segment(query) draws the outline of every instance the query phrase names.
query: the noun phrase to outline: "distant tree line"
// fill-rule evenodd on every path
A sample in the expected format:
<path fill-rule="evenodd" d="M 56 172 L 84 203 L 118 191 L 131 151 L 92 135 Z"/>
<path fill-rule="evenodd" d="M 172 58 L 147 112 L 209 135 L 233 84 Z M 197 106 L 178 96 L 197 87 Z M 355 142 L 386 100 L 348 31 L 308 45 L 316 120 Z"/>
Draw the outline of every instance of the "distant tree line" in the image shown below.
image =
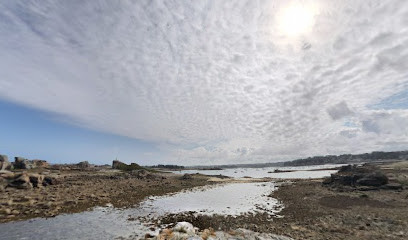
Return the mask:
<path fill-rule="evenodd" d="M 386 152 L 376 151 L 376 152 L 360 154 L 350 154 L 336 155 L 318 156 L 295 160 L 287 162 L 283 162 L 284 166 L 299 166 L 312 165 L 335 164 L 342 164 L 351 163 L 366 162 L 384 160 L 408 160 L 408 151 Z"/>

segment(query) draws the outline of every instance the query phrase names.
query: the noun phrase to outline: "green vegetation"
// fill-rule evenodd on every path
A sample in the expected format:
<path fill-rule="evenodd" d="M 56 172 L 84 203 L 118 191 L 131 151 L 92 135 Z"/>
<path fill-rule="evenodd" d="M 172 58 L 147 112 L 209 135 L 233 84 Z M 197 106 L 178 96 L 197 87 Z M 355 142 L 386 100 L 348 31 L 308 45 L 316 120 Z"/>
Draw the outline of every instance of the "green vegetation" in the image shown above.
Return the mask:
<path fill-rule="evenodd" d="M 139 170 L 146 169 L 144 168 L 139 165 L 135 163 L 130 163 L 132 164 L 128 165 L 124 163 L 119 163 L 117 167 L 117 169 L 124 171 L 128 171 Z"/>

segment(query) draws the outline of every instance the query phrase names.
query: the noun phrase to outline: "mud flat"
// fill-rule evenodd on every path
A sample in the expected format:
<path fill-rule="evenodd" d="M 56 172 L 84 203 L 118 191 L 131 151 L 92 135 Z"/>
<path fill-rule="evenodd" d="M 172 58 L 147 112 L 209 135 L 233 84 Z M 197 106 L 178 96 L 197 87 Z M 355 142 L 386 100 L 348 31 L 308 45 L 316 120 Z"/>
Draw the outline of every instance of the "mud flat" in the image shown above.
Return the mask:
<path fill-rule="evenodd" d="M 82 212 L 96 206 L 104 206 L 109 203 L 118 208 L 131 207 L 140 202 L 148 196 L 156 196 L 179 191 L 183 189 L 189 189 L 193 187 L 213 184 L 208 177 L 201 175 L 194 175 L 186 177 L 169 173 L 149 172 L 143 171 L 125 172 L 114 170 L 88 171 L 33 169 L 32 170 L 2 173 L 2 176 L 18 175 L 23 173 L 29 176 L 36 174 L 48 176 L 52 180 L 53 184 L 45 186 L 31 187 L 27 189 L 20 189 L 13 187 L 8 187 L 6 181 L 2 178 L 2 184 L 0 191 L 0 223 L 18 220 L 28 219 L 38 217 L 52 217 L 64 213 L 73 213 Z"/>
<path fill-rule="evenodd" d="M 241 180 L 233 179 L 228 183 L 224 177 L 222 182 L 214 181 L 218 184 L 212 184 L 186 189 L 173 193 L 166 194 L 162 196 L 148 196 L 140 203 L 128 208 L 116 208 L 109 204 L 104 207 L 97 207 L 85 212 L 70 214 L 62 214 L 53 218 L 37 218 L 25 221 L 16 221 L 0 224 L 0 231 L 6 239 L 116 239 L 142 239 L 164 233 L 167 228 L 175 224 L 160 223 L 160 218 L 169 214 L 186 213 L 192 213 L 210 216 L 216 214 L 221 214 L 231 216 L 238 216 L 246 214 L 266 213 L 272 217 L 280 211 L 280 204 L 269 195 L 275 188 L 275 182 L 263 182 L 259 179 L 245 179 Z M 202 229 L 188 235 L 201 234 L 210 234 L 217 237 L 213 239 L 225 239 L 229 236 L 235 235 L 235 239 L 260 239 L 255 236 L 266 238 L 279 240 L 286 239 L 272 234 L 257 233 L 245 230 L 232 231 L 228 233 L 220 231 L 216 232 L 210 229 Z M 192 181 L 196 178 L 207 178 L 200 175 L 185 175 L 176 177 L 183 181 Z M 177 230 L 172 233 L 169 229 L 165 238 L 158 239 L 185 239 L 182 231 L 183 238 L 170 238 L 177 237 Z M 207 180 L 217 180 L 214 176 Z"/>
<path fill-rule="evenodd" d="M 389 183 L 381 186 L 374 187 L 358 186 L 328 186 L 323 184 L 323 180 L 299 179 L 282 183 L 271 195 L 272 199 L 276 199 L 285 206 L 279 213 L 280 217 L 271 217 L 267 212 L 261 213 L 251 213 L 238 216 L 218 215 L 207 216 L 191 213 L 173 214 L 162 217 L 161 222 L 170 224 L 176 222 L 186 221 L 201 229 L 211 228 L 226 231 L 242 228 L 256 232 L 277 234 L 300 240 L 307 239 L 319 240 L 334 239 L 365 239 L 369 240 L 376 239 L 408 239 L 408 162 L 373 166 L 385 174 L 389 178 Z M 368 166 L 370 172 L 372 166 Z"/>

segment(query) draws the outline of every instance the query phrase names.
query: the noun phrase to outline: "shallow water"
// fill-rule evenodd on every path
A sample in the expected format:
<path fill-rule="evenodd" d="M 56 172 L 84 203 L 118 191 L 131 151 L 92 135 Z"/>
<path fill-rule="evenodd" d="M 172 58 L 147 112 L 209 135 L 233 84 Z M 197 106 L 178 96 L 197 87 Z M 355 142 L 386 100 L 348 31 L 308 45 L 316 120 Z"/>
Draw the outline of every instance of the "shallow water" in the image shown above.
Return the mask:
<path fill-rule="evenodd" d="M 311 178 L 320 178 L 328 176 L 333 173 L 337 172 L 337 170 L 325 170 L 315 171 L 319 169 L 324 169 L 338 167 L 343 165 L 340 164 L 332 165 L 316 165 L 312 166 L 290 167 L 277 167 L 255 168 L 235 168 L 219 170 L 189 170 L 173 171 L 174 173 L 183 174 L 187 173 L 192 174 L 199 173 L 209 175 L 218 175 L 220 174 L 226 176 L 237 178 L 249 177 L 256 178 L 262 178 L 266 177 L 275 178 L 289 179 L 300 178 L 304 179 Z M 295 171 L 293 172 L 288 172 L 274 173 L 275 170 L 290 171 Z"/>
<path fill-rule="evenodd" d="M 264 183 L 235 183 L 199 188 L 195 191 L 188 191 L 182 192 L 169 196 L 152 198 L 144 202 L 140 207 L 146 209 L 152 209 L 156 212 L 162 215 L 168 213 L 177 213 L 193 211 L 208 215 L 216 214 L 229 215 L 239 215 L 244 213 L 267 212 L 271 214 L 277 212 L 277 208 L 279 205 L 277 200 L 267 196 L 275 190 L 275 184 L 271 182 L 266 182 Z"/>
<path fill-rule="evenodd" d="M 148 228 L 137 221 L 127 221 L 128 215 L 125 211 L 108 207 L 98 207 L 93 210 L 81 213 L 60 215 L 54 218 L 38 218 L 30 220 L 0 224 L 0 239 L 32 239 L 36 240 L 45 239 L 113 239 L 120 236 L 127 237 L 133 234 L 140 235 L 149 232 Z"/>
<path fill-rule="evenodd" d="M 200 187 L 170 195 L 148 198 L 137 207 L 123 210 L 110 207 L 98 207 L 91 211 L 82 213 L 61 215 L 54 218 L 45 219 L 41 218 L 30 220 L 0 224 L 0 239 L 112 239 L 120 236 L 124 237 L 135 236 L 143 237 L 145 233 L 150 232 L 148 228 L 149 222 L 141 223 L 139 220 L 131 221 L 126 220 L 130 217 L 135 218 L 155 218 L 170 213 L 178 213 L 190 211 L 195 211 L 201 214 L 218 214 L 237 215 L 250 212 L 268 212 L 272 215 L 279 211 L 280 206 L 276 199 L 267 196 L 275 189 L 275 184 L 271 182 L 266 183 L 238 183 Z"/>

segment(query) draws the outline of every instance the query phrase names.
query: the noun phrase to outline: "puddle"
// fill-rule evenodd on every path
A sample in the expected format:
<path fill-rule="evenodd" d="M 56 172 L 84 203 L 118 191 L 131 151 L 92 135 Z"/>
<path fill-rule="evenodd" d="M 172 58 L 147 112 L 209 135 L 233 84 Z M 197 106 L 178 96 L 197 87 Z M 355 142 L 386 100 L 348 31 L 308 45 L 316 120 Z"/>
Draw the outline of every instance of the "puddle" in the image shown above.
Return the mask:
<path fill-rule="evenodd" d="M 245 213 L 255 213 L 260 211 L 272 214 L 277 212 L 278 202 L 277 200 L 268 196 L 271 192 L 275 190 L 275 184 L 272 182 L 267 182 L 263 183 L 235 183 L 210 187 L 199 188 L 194 191 L 181 192 L 170 196 L 152 198 L 144 202 L 140 207 L 142 209 L 151 209 L 160 215 L 164 215 L 170 213 L 178 213 L 192 211 L 207 215 L 218 214 L 235 216 Z"/>

